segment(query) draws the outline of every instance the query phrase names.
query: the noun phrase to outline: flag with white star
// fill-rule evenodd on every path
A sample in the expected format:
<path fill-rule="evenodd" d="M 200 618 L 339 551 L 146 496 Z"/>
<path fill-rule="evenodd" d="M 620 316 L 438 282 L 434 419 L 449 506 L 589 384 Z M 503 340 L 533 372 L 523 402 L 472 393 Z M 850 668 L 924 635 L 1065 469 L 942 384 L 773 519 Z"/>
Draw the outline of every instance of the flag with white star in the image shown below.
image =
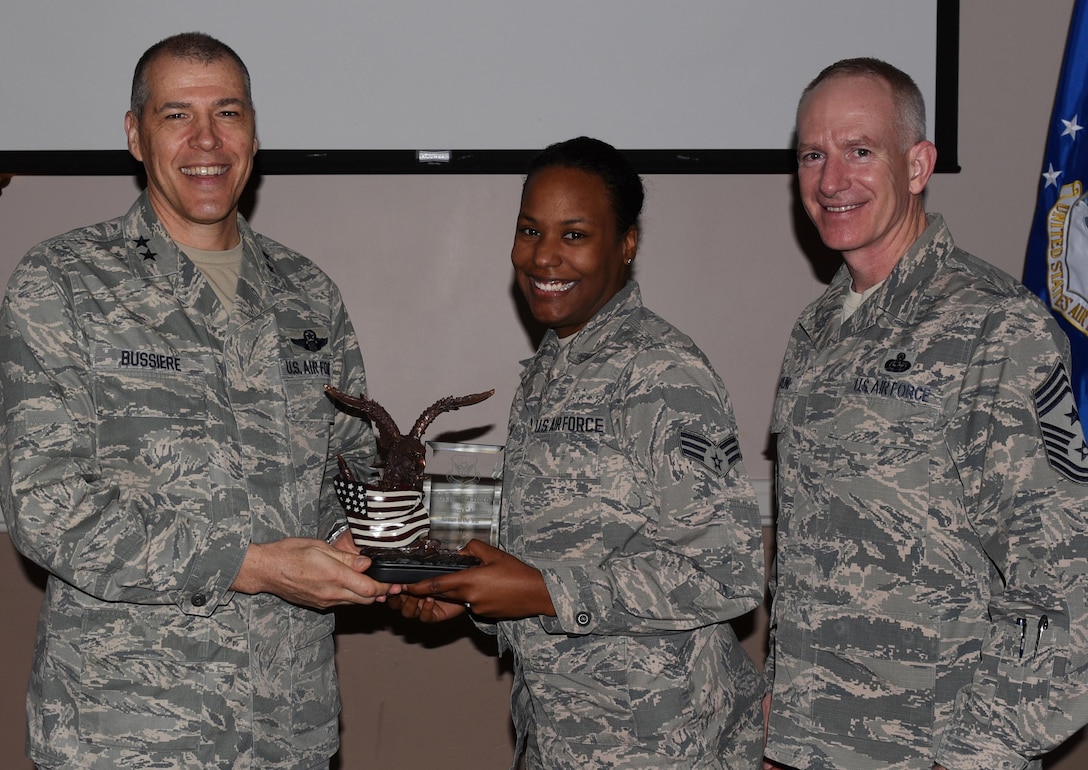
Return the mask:
<path fill-rule="evenodd" d="M 1023 279 L 1026 286 L 1046 302 L 1071 342 L 1073 371 L 1069 374 L 1073 393 L 1081 409 L 1088 405 L 1088 144 L 1088 133 L 1084 129 L 1088 122 L 1088 24 L 1088 0 L 1076 0 L 1072 15 L 1050 124 L 1037 204 L 1028 246 Z"/>

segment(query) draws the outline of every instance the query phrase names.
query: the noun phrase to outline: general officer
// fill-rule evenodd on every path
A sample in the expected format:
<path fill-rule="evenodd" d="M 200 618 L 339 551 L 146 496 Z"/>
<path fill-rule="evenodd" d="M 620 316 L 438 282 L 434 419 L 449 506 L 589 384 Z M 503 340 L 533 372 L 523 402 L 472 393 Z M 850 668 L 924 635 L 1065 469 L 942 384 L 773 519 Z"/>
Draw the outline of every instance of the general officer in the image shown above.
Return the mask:
<path fill-rule="evenodd" d="M 852 59 L 829 66 L 803 91 L 797 113 L 798 178 L 802 202 L 826 246 L 841 251 L 845 263 L 824 293 L 797 319 L 782 366 L 772 430 L 777 434 L 778 544 L 768 674 L 771 685 L 766 767 L 868 770 L 1016 770 L 1031 766 L 1088 720 L 1088 495 L 1084 436 L 1068 381 L 1068 343 L 1045 308 L 1019 282 L 957 247 L 942 217 L 924 212 L 922 195 L 935 165 L 936 149 L 925 137 L 924 102 L 909 76 L 881 60 Z"/>
<path fill-rule="evenodd" d="M 331 605 L 374 603 L 389 588 L 360 574 L 370 564 L 338 530 L 338 506 L 331 484 L 338 452 L 365 475 L 376 451 L 367 423 L 336 411 L 322 393 L 324 383 L 354 392 L 365 384 L 361 352 L 338 289 L 310 260 L 252 231 L 237 209 L 258 148 L 248 72 L 234 50 L 207 35 L 186 32 L 151 46 L 136 67 L 125 124 L 130 152 L 144 164 L 148 187 L 124 216 L 53 238 L 34 248 L 15 269 L 0 315 L 0 390 L 4 415 L 0 462 L 3 511 L 17 549 L 49 572 L 28 696 L 28 753 L 43 768 L 325 768 L 338 746 L 338 693 L 334 667 Z"/>

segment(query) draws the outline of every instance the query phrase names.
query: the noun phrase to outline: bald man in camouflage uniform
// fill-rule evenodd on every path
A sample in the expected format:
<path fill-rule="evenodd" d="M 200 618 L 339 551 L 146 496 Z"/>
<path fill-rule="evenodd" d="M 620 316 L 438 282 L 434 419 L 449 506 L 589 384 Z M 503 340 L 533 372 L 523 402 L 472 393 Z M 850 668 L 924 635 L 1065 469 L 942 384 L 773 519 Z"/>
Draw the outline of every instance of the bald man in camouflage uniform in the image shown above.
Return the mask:
<path fill-rule="evenodd" d="M 922 210 L 921 194 L 933 169 L 935 150 L 925 139 L 921 96 L 907 76 L 882 62 L 856 59 L 829 67 L 806 91 L 797 114 L 801 196 L 825 243 L 842 251 L 846 262 L 824 294 L 802 313 L 793 331 L 782 368 L 772 430 L 778 434 L 778 548 L 768 675 L 773 681 L 766 755 L 779 767 L 866 770 L 1021 770 L 1067 738 L 1088 719 L 1088 504 L 1084 437 L 1068 381 L 1068 343 L 1042 304 L 1015 280 L 957 247 L 943 219 Z"/>
<path fill-rule="evenodd" d="M 512 407 L 505 465 L 501 547 L 542 571 L 557 616 L 499 622 L 500 647 L 517 655 L 511 710 L 520 741 L 528 741 L 527 766 L 554 768 L 718 768 L 745 770 L 758 766 L 758 704 L 763 692 L 762 680 L 727 621 L 755 608 L 763 597 L 763 562 L 758 507 L 740 458 L 735 421 L 726 391 L 702 354 L 685 335 L 643 307 L 637 284 L 630 280 L 565 347 L 551 330 L 525 371 Z"/>
<path fill-rule="evenodd" d="M 324 540 L 342 519 L 331 484 L 339 451 L 363 474 L 375 455 L 367 423 L 336 411 L 321 389 L 326 382 L 354 392 L 365 385 L 361 352 L 340 295 L 331 280 L 304 257 L 254 232 L 237 212 L 237 197 L 250 171 L 245 159 L 256 147 L 243 67 L 219 41 L 190 34 L 147 60 L 151 102 L 130 115 L 130 140 L 148 168 L 148 189 L 123 217 L 54 238 L 33 249 L 15 270 L 0 315 L 0 384 L 4 418 L 0 457 L 2 506 L 18 550 L 49 572 L 28 696 L 28 752 L 42 768 L 181 768 L 230 770 L 326 767 L 338 744 L 338 690 L 334 667 L 333 616 L 316 608 L 373 601 L 387 588 L 359 574 L 369 563 L 342 537 L 335 548 Z M 188 255 L 194 245 L 213 250 L 219 240 L 241 257 L 235 291 L 223 298 Z M 154 132 L 183 134 L 181 165 L 167 162 Z"/>

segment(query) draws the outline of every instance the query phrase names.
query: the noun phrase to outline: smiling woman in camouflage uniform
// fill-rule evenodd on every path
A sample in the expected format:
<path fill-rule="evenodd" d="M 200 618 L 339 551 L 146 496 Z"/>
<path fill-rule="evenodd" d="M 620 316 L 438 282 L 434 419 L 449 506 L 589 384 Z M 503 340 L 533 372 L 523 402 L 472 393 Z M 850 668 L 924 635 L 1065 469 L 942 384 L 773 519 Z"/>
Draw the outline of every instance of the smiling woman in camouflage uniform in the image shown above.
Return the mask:
<path fill-rule="evenodd" d="M 426 599 L 403 599 L 403 613 L 430 621 L 453 617 L 469 606 L 477 618 L 496 619 L 501 648 L 514 653 L 513 719 L 528 768 L 759 768 L 761 679 L 727 621 L 755 608 L 762 598 L 762 552 L 758 508 L 740 458 L 735 420 L 723 385 L 693 341 L 644 307 L 628 271 L 637 251 L 642 183 L 619 151 L 597 140 L 581 138 L 549 147 L 532 165 L 525 183 L 512 254 L 517 281 L 535 318 L 551 327 L 534 358 L 527 362 L 510 414 L 499 550 L 474 541 L 465 549 L 483 561 L 483 566 L 409 586 L 409 592 Z"/>

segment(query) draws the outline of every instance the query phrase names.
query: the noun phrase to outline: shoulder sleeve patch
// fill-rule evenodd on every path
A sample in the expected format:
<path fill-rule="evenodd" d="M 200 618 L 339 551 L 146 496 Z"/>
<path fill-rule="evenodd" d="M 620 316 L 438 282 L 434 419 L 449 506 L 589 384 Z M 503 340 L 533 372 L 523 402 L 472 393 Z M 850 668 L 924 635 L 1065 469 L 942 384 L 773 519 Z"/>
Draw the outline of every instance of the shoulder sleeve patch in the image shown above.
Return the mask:
<path fill-rule="evenodd" d="M 1064 364 L 1059 363 L 1040 387 L 1034 391 L 1035 407 L 1048 461 L 1052 468 L 1071 481 L 1082 484 L 1088 483 L 1088 449 L 1074 396 Z"/>
<path fill-rule="evenodd" d="M 725 476 L 741 458 L 739 443 L 736 435 L 732 434 L 717 443 L 707 437 L 689 430 L 681 429 L 679 433 L 679 445 L 682 455 L 702 465 L 718 476 Z"/>

